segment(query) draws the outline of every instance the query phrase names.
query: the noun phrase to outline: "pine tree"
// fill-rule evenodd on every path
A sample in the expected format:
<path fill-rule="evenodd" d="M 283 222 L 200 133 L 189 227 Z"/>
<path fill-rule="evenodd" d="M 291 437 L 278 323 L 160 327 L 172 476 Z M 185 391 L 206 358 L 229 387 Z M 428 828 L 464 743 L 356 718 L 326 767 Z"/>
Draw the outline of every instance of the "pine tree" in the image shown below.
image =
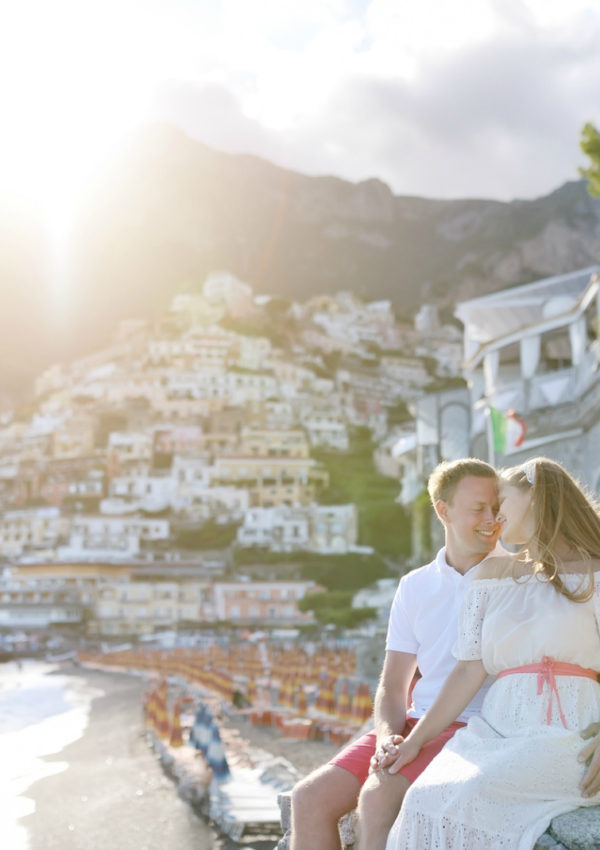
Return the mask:
<path fill-rule="evenodd" d="M 592 123 L 586 123 L 582 131 L 580 146 L 583 152 L 588 156 L 591 161 L 590 165 L 587 169 L 579 168 L 580 173 L 588 182 L 588 190 L 591 195 L 595 197 L 600 197 L 600 133 Z"/>

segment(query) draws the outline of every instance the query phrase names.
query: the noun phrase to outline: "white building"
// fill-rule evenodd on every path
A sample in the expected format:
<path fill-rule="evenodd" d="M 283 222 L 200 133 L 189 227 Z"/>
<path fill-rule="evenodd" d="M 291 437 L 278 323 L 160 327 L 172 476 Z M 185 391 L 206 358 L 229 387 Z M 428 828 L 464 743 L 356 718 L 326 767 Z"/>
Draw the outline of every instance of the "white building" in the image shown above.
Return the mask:
<path fill-rule="evenodd" d="M 211 481 L 211 467 L 205 458 L 184 457 L 174 456 L 172 467 L 172 475 L 175 482 L 175 488 L 171 503 L 173 509 L 179 514 L 193 520 L 205 520 L 210 518 L 235 521 L 240 520 L 249 506 L 249 491 L 241 487 L 222 485 L 212 486 Z"/>
<path fill-rule="evenodd" d="M 125 516 L 95 515 L 93 516 L 76 516 L 72 522 L 68 544 L 57 548 L 58 558 L 66 561 L 81 560 L 126 560 L 137 557 L 140 553 L 142 541 L 147 542 L 165 540 L 169 538 L 170 525 L 167 519 L 143 518 Z"/>
<path fill-rule="evenodd" d="M 157 629 L 171 628 L 178 623 L 203 621 L 208 618 L 206 614 L 212 614 L 212 593 L 208 584 L 202 581 L 189 579 L 182 581 L 156 581 L 120 579 L 116 581 L 105 580 L 98 586 L 94 611 L 93 632 L 106 636 L 141 634 L 151 634 Z"/>
<path fill-rule="evenodd" d="M 527 432 L 522 445 L 506 445 L 504 455 L 516 455 L 553 452 L 557 460 L 573 453 L 590 458 L 580 466 L 584 477 L 596 488 L 600 479 L 600 455 L 598 451 L 595 423 L 598 415 L 600 344 L 598 333 L 600 314 L 600 266 L 549 278 L 460 303 L 455 313 L 464 323 L 464 374 L 469 384 L 472 410 L 471 437 L 474 448 L 480 453 L 487 453 L 490 432 L 487 410 L 494 408 L 505 415 L 512 410 L 526 422 Z"/>
<path fill-rule="evenodd" d="M 59 509 L 55 507 L 42 507 L 19 510 L 6 511 L 0 518 L 0 555 L 9 558 L 14 558 L 35 550 L 46 550 L 54 548 L 60 539 L 67 534 L 69 526 L 69 519 L 60 515 Z"/>
<path fill-rule="evenodd" d="M 311 551 L 323 554 L 345 554 L 356 545 L 358 533 L 357 515 L 355 505 L 319 505 L 314 504 L 304 507 L 281 506 L 266 508 L 252 508 L 245 515 L 243 524 L 238 531 L 237 542 L 241 547 L 258 547 L 280 552 L 303 551 Z"/>
<path fill-rule="evenodd" d="M 138 461 L 151 462 L 153 454 L 153 433 L 149 431 L 128 431 L 124 432 L 110 432 L 108 440 L 108 453 L 110 458 L 116 461 L 120 465 Z"/>
<path fill-rule="evenodd" d="M 309 550 L 324 554 L 344 554 L 350 551 L 356 546 L 358 535 L 358 518 L 355 504 L 348 504 L 344 505 L 310 505 L 311 539 Z"/>
<path fill-rule="evenodd" d="M 349 436 L 346 424 L 339 417 L 315 414 L 308 416 L 301 421 L 306 432 L 311 446 L 318 447 L 330 448 L 346 452 L 349 448 Z"/>
<path fill-rule="evenodd" d="M 170 475 L 124 475 L 113 478 L 110 483 L 109 492 L 110 497 L 134 503 L 142 510 L 150 512 L 156 512 L 164 510 L 171 506 L 176 488 L 176 479 Z"/>
<path fill-rule="evenodd" d="M 268 508 L 252 508 L 246 512 L 242 526 L 238 529 L 237 538 L 238 545 L 245 547 L 255 547 L 284 552 L 308 550 L 310 539 L 309 520 L 307 508 L 281 506 Z"/>
<path fill-rule="evenodd" d="M 225 305 L 229 313 L 235 315 L 242 315 L 250 311 L 253 305 L 253 293 L 250 285 L 241 281 L 228 271 L 214 271 L 207 276 L 203 285 L 203 295 L 211 303 Z"/>
<path fill-rule="evenodd" d="M 238 350 L 238 354 L 235 362 L 239 367 L 253 371 L 266 369 L 272 346 L 270 340 L 265 337 L 246 336 L 237 334 L 236 339 Z"/>

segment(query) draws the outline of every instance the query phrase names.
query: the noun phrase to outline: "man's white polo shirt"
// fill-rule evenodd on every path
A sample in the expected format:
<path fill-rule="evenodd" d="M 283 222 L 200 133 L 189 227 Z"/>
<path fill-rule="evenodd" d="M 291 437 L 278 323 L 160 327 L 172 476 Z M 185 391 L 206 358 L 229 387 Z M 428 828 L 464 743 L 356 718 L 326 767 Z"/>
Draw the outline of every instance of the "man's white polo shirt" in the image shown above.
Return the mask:
<path fill-rule="evenodd" d="M 452 650 L 457 638 L 459 612 L 464 595 L 473 578 L 477 564 L 463 575 L 446 563 L 445 547 L 438 552 L 435 560 L 427 565 L 412 571 L 402 577 L 391 608 L 386 644 L 386 650 L 415 654 L 422 677 L 415 686 L 413 692 L 413 707 L 407 712 L 408 716 L 420 717 L 431 707 L 445 680 L 456 664 Z M 471 716 L 479 713 L 486 689 L 485 685 L 457 719 L 464 722 Z M 499 545 L 487 557 L 507 555 L 506 551 Z"/>

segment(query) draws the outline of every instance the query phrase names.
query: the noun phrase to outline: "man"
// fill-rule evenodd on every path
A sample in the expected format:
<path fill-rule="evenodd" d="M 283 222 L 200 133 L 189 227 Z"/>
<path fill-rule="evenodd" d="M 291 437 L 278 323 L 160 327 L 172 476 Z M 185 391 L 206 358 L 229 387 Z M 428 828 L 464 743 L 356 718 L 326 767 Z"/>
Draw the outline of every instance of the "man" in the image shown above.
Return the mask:
<path fill-rule="evenodd" d="M 347 747 L 328 764 L 318 769 L 297 784 L 292 793 L 291 850 L 341 850 L 337 824 L 340 817 L 358 805 L 359 850 L 384 850 L 388 833 L 397 816 L 406 790 L 453 734 L 480 706 L 483 695 L 481 691 L 455 723 L 425 747 L 414 762 L 392 775 L 385 769 L 394 759 L 388 754 L 431 705 L 446 677 L 456 665 L 451 650 L 456 638 L 460 604 L 473 575 L 475 566 L 491 553 L 504 554 L 497 548 L 500 526 L 496 519 L 498 506 L 496 470 L 478 458 L 439 463 L 429 478 L 428 489 L 433 506 L 445 529 L 445 545 L 432 563 L 411 572 L 402 578 L 391 610 L 384 663 L 374 702 L 374 730 Z M 418 664 L 421 675 L 409 697 L 409 690 Z"/>

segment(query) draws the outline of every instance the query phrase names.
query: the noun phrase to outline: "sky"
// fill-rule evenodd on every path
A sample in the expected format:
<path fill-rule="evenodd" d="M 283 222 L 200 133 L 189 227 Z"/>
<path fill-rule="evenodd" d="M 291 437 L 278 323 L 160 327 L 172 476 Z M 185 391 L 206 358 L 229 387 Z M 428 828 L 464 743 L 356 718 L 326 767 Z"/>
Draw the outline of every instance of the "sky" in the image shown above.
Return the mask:
<path fill-rule="evenodd" d="M 57 232 L 65 225 L 79 192 L 129 132 L 143 122 L 167 119 L 197 139 L 223 151 L 251 153 L 307 174 L 332 174 L 354 181 L 379 177 L 396 193 L 440 198 L 483 197 L 503 200 L 538 197 L 577 177 L 577 166 L 587 164 L 579 149 L 580 128 L 588 120 L 600 127 L 600 0 L 282 0 L 2 0 L 0 30 L 0 178 L 3 189 L 43 207 Z"/>

